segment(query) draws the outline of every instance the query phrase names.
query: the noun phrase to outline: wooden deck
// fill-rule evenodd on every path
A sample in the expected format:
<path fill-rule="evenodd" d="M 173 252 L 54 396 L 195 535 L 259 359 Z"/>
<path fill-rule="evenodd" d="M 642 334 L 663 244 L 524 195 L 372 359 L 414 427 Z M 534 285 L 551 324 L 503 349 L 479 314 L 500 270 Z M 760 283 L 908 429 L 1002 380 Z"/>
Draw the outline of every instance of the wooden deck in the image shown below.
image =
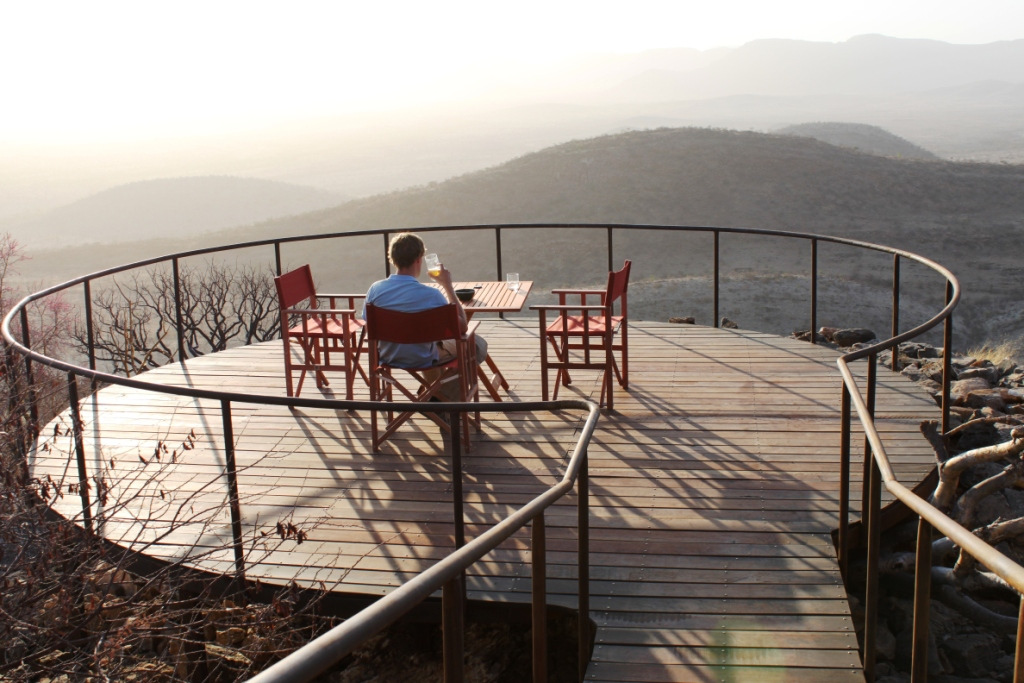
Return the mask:
<path fill-rule="evenodd" d="M 840 384 L 833 351 L 762 333 L 642 322 L 631 327 L 631 386 L 628 394 L 617 387 L 615 414 L 603 414 L 590 452 L 592 616 L 598 630 L 587 681 L 862 681 L 856 637 L 830 534 L 837 525 Z M 319 585 L 343 592 L 383 595 L 452 549 L 451 478 L 438 429 L 430 421 L 415 419 L 377 456 L 369 451 L 369 415 L 232 404 L 249 579 Z M 111 539 L 156 557 L 188 561 L 207 570 L 232 572 L 220 405 L 109 387 L 83 402 L 89 476 L 102 476 L 109 488 L 102 531 Z M 489 415 L 464 464 L 467 534 L 470 538 L 558 480 L 576 437 L 582 414 Z M 202 357 L 151 372 L 151 381 L 285 395 L 279 341 Z M 881 368 L 877 406 L 882 432 L 902 482 L 913 485 L 933 464 L 931 451 L 918 432 L 918 421 L 938 415 L 934 402 L 907 380 Z M 518 400 L 540 399 L 538 343 L 534 319 L 482 320 L 483 331 Z M 527 602 L 531 586 L 526 533 L 509 541 L 471 571 L 470 599 Z M 568 498 L 547 516 L 550 601 L 575 608 L 575 497 Z M 75 479 L 70 437 L 43 431 L 50 438 L 33 456 L 34 475 Z M 597 374 L 578 371 L 564 396 L 598 396 Z M 78 497 L 66 494 L 58 503 L 61 513 L 81 518 Z M 305 541 L 279 540 L 277 522 L 303 530 Z"/>

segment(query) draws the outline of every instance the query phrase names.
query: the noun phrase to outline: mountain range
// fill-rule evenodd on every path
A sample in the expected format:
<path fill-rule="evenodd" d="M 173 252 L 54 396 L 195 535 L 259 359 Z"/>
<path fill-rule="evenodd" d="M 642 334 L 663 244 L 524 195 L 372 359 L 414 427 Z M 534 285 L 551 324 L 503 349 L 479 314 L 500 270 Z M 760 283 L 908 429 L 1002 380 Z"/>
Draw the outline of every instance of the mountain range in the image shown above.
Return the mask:
<path fill-rule="evenodd" d="M 838 43 L 777 40 L 756 41 L 732 50 L 662 49 L 633 54 L 607 54 L 551 65 L 507 79 L 495 73 L 488 92 L 447 105 L 359 115 L 327 114 L 260 130 L 225 130 L 197 136 L 137 141 L 124 145 L 18 146 L 0 151 L 0 229 L 114 186 L 145 180 L 190 176 L 252 177 L 326 189 L 347 197 L 369 196 L 454 177 L 571 140 L 624 131 L 664 127 L 716 127 L 770 132 L 792 125 L 825 121 L 843 121 L 877 126 L 947 159 L 1024 163 L 1024 79 L 1018 67 L 1024 62 L 1024 39 L 974 46 L 876 36 L 862 36 Z"/>
<path fill-rule="evenodd" d="M 1019 306 L 1019 278 L 1024 236 L 1024 166 L 909 158 L 898 151 L 888 157 L 803 136 L 701 128 L 665 129 L 621 133 L 565 143 L 446 181 L 348 202 L 331 208 L 191 238 L 155 240 L 142 244 L 76 249 L 74 265 L 83 273 L 91 258 L 116 259 L 107 265 L 188 248 L 281 236 L 417 226 L 510 223 L 620 223 L 762 228 L 853 238 L 904 249 L 927 256 L 952 269 L 963 281 L 965 292 L 956 337 L 963 344 L 1024 335 L 1024 313 Z M 739 305 L 733 315 L 745 326 L 781 333 L 790 333 L 805 316 L 807 255 L 802 242 L 729 238 L 723 247 Z M 631 237 L 618 249 L 635 262 L 635 314 L 654 319 L 695 313 L 689 307 L 705 309 L 696 279 L 708 276 L 706 244 L 694 250 L 654 233 Z M 889 260 L 856 254 L 822 260 L 822 301 L 833 301 L 831 315 L 823 305 L 822 325 L 887 327 Z M 593 283 L 603 245 L 584 242 L 572 231 L 555 231 L 507 241 L 505 260 L 545 286 Z M 376 240 L 346 242 L 343 252 L 318 245 L 286 252 L 288 263 L 310 262 L 336 289 L 361 289 L 381 275 L 381 244 Z M 430 239 L 454 272 L 473 278 L 488 277 L 493 258 L 489 242 L 437 236 Z M 942 307 L 940 287 L 929 298 L 908 294 L 903 303 L 905 324 L 918 323 Z M 865 139 L 865 128 L 825 124 L 811 129 L 834 136 Z M 905 142 L 880 130 L 867 137 L 885 149 L 906 150 Z M 925 282 L 931 275 L 908 267 L 903 276 L 907 283 Z M 36 254 L 37 268 L 46 268 L 46 254 Z"/>

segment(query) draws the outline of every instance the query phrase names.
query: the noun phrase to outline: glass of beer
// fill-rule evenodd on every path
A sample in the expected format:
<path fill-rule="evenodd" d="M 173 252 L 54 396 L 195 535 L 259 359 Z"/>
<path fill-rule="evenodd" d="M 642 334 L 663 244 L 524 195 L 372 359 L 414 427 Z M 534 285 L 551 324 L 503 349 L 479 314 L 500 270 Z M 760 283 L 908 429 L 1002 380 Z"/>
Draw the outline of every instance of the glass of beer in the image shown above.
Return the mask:
<path fill-rule="evenodd" d="M 434 277 L 436 277 L 440 275 L 441 264 L 436 253 L 427 253 L 424 257 L 424 263 L 427 269 L 428 274 Z"/>

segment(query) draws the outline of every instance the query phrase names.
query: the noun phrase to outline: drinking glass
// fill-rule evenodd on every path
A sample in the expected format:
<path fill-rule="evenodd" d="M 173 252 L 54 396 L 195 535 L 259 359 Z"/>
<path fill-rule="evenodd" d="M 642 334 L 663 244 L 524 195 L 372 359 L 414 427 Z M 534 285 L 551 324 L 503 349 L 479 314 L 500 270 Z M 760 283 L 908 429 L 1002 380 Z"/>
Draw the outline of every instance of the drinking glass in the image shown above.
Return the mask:
<path fill-rule="evenodd" d="M 513 291 L 518 292 L 520 286 L 519 277 L 519 273 L 507 273 L 507 287 Z"/>
<path fill-rule="evenodd" d="M 424 263 L 426 266 L 429 275 L 436 277 L 440 275 L 440 262 L 436 253 L 427 253 L 424 257 Z"/>

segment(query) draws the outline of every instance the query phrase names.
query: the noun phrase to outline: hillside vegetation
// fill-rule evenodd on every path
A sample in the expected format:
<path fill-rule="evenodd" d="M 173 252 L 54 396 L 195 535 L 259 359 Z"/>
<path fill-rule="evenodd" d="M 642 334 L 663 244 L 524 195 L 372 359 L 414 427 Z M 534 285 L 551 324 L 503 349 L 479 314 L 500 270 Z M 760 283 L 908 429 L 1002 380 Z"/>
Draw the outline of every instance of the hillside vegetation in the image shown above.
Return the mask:
<path fill-rule="evenodd" d="M 907 159 L 938 160 L 938 156 L 916 145 L 877 126 L 840 122 L 818 122 L 787 126 L 776 131 L 781 134 L 813 138 L 837 146 L 877 155 Z"/>
<path fill-rule="evenodd" d="M 797 231 L 872 241 L 920 253 L 952 268 L 962 279 L 967 293 L 957 323 L 958 340 L 965 344 L 1024 333 L 1024 316 L 1018 300 L 1024 209 L 1024 166 L 885 158 L 802 137 L 692 128 L 629 132 L 567 143 L 444 182 L 346 203 L 334 208 L 188 241 L 149 246 L 146 255 L 210 243 L 364 229 L 483 223 L 581 222 L 746 227 Z M 727 238 L 723 240 L 723 272 L 749 279 L 748 300 L 722 311 L 745 326 L 789 333 L 806 319 L 807 246 L 799 241 Z M 616 244 L 616 258 L 633 258 L 636 281 L 661 282 L 653 299 L 644 302 L 639 283 L 635 308 L 661 320 L 668 315 L 698 314 L 702 323 L 713 322 L 683 289 L 686 278 L 708 277 L 710 252 L 708 239 L 667 237 L 664 233 L 652 233 Z M 820 324 L 869 324 L 886 333 L 891 259 L 822 249 L 823 299 L 836 298 L 836 309 L 819 312 Z M 546 231 L 504 241 L 505 264 L 545 286 L 601 279 L 603 242 L 589 246 L 573 231 Z M 323 275 L 360 288 L 382 272 L 380 239 L 346 245 L 346 254 L 319 245 L 285 254 L 290 263 L 311 261 Z M 483 236 L 464 243 L 433 237 L 432 244 L 460 276 L 494 277 L 491 237 Z M 850 279 L 877 284 L 877 299 L 855 298 L 858 305 L 876 314 L 873 320 L 857 319 L 842 295 Z M 935 287 L 934 296 L 920 302 L 905 296 L 907 310 L 934 312 L 941 308 L 942 287 Z M 796 282 L 796 293 L 784 288 L 775 297 L 762 296 L 766 282 Z M 915 313 L 903 316 L 904 327 L 924 321 Z M 919 275 L 910 267 L 902 275 L 910 283 Z"/>

